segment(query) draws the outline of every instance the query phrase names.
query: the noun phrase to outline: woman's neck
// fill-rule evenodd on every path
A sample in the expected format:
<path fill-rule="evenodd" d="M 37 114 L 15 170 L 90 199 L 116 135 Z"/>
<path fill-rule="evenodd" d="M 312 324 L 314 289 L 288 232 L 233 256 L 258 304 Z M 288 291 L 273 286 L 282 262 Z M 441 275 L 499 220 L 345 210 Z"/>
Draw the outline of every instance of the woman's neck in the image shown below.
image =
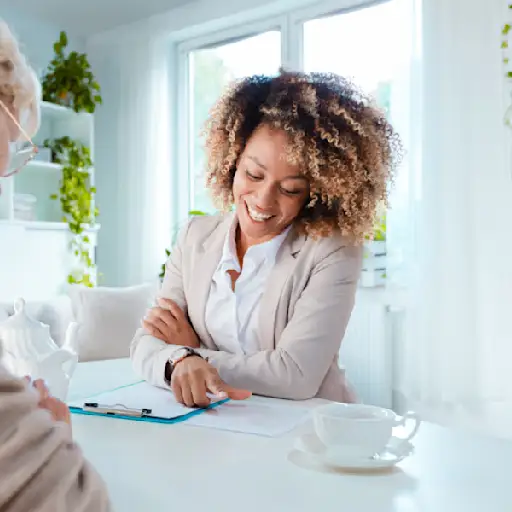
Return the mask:
<path fill-rule="evenodd" d="M 235 236 L 235 241 L 236 251 L 241 269 L 243 265 L 243 260 L 245 255 L 247 251 L 250 246 L 250 244 L 246 236 L 242 232 L 239 224 L 236 229 Z"/>

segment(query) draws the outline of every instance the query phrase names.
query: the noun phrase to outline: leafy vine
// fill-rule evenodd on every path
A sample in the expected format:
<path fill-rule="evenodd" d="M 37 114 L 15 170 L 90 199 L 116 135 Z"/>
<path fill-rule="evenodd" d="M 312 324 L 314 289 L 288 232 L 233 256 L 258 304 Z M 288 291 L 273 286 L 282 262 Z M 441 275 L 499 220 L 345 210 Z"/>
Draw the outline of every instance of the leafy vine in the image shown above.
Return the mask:
<path fill-rule="evenodd" d="M 510 61 L 509 50 L 509 36 L 512 29 L 512 23 L 506 23 L 502 26 L 501 33 L 502 38 L 501 43 L 501 49 L 503 54 L 502 59 L 503 64 L 505 69 L 505 77 L 510 80 L 512 77 L 512 72 L 509 68 Z M 509 105 L 505 113 L 504 118 L 504 122 L 508 127 L 512 128 L 512 105 Z M 507 9 L 512 10 L 512 4 L 509 4 Z"/>
<path fill-rule="evenodd" d="M 96 218 L 99 214 L 98 208 L 93 206 L 93 200 L 96 190 L 90 183 L 90 175 L 89 171 L 92 166 L 92 162 L 89 148 L 77 141 L 67 136 L 52 140 L 45 140 L 44 146 L 50 148 L 55 162 L 62 165 L 62 176 L 60 182 L 59 193 L 50 195 L 51 200 L 59 199 L 63 216 L 62 221 L 67 223 L 73 238 L 70 243 L 70 249 L 78 261 L 78 267 L 69 274 L 67 279 L 69 284 L 80 284 L 90 287 L 94 286 L 91 273 L 95 266 L 90 255 L 90 239 L 84 231 L 90 225 L 94 224 Z"/>

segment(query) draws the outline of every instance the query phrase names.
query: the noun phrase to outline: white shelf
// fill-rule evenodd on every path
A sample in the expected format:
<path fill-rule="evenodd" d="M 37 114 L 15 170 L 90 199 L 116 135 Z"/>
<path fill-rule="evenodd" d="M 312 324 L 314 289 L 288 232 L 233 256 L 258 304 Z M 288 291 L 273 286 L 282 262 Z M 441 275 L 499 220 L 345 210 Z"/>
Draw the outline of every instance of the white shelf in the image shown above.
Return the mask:
<path fill-rule="evenodd" d="M 31 170 L 37 172 L 62 172 L 63 165 L 58 163 L 41 161 L 35 160 L 31 160 L 24 169 L 24 172 Z M 89 167 L 88 171 L 90 175 L 94 172 L 94 167 Z"/>
<path fill-rule="evenodd" d="M 19 226 L 29 230 L 56 230 L 63 231 L 68 230 L 68 224 L 64 222 L 56 222 L 36 221 L 8 220 L 2 219 L 0 222 L 0 226 L 4 225 L 7 226 Z M 96 224 L 92 226 L 85 226 L 85 231 L 92 232 L 98 232 L 101 226 L 100 224 Z"/>
<path fill-rule="evenodd" d="M 46 171 L 56 171 L 60 172 L 62 169 L 62 165 L 56 163 L 37 160 L 34 159 L 27 164 L 26 170 L 31 170 L 43 172 Z"/>
<path fill-rule="evenodd" d="M 71 118 L 79 118 L 92 117 L 92 114 L 86 113 L 76 113 L 70 108 L 44 101 L 40 103 L 41 109 L 41 114 L 43 118 L 55 120 L 68 120 Z"/>
<path fill-rule="evenodd" d="M 26 229 L 35 230 L 68 230 L 68 224 L 63 222 L 56 222 L 34 221 L 12 221 L 21 223 Z M 84 225 L 85 231 L 92 232 L 98 231 L 100 228 L 100 224 L 96 224 L 92 226 L 86 225 L 85 227 Z"/>

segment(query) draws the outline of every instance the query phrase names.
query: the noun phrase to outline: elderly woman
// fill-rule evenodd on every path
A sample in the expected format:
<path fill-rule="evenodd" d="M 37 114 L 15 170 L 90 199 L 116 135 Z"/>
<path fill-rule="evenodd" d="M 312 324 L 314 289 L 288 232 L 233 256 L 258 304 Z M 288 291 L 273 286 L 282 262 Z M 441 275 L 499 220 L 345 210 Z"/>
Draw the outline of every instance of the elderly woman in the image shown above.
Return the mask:
<path fill-rule="evenodd" d="M 27 381 L 13 377 L 0 364 L 0 510 L 8 512 L 47 512 L 66 511 L 101 512 L 109 510 L 108 498 L 102 480 L 85 460 L 80 450 L 71 440 L 70 415 L 67 406 L 50 395 L 41 380 L 29 386 Z M 19 171 L 36 151 L 29 137 L 37 130 L 39 123 L 39 85 L 34 73 L 19 50 L 17 43 L 5 23 L 0 20 L 0 177 Z M 2 242 L 2 251 L 9 245 Z"/>
<path fill-rule="evenodd" d="M 250 393 L 297 400 L 316 397 L 348 402 L 354 400 L 338 363 L 339 348 L 352 311 L 362 260 L 361 242 L 372 227 L 377 205 L 387 198 L 387 187 L 400 154 L 400 144 L 385 116 L 344 78 L 330 74 L 282 73 L 276 77 L 253 76 L 237 82 L 218 102 L 209 119 L 207 143 L 207 184 L 220 207 L 233 213 L 193 218 L 182 232 L 168 262 L 157 305 L 149 311 L 131 345 L 131 357 L 136 371 L 151 384 L 171 388 L 178 400 L 189 406 L 206 406 L 209 393 L 245 399 Z"/>

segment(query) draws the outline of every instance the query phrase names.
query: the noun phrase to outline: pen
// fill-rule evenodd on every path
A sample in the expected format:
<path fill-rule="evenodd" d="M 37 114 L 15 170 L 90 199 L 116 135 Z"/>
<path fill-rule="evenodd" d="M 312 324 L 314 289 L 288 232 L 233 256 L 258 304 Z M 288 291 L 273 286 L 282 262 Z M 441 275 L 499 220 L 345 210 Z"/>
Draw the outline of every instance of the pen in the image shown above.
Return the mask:
<path fill-rule="evenodd" d="M 104 405 L 99 404 L 94 402 L 89 402 L 83 404 L 83 410 L 102 414 L 111 415 L 117 415 L 139 417 L 147 416 L 151 414 L 152 410 L 144 408 L 142 409 L 133 409 L 127 408 L 121 404 L 115 404 L 114 406 Z"/>

